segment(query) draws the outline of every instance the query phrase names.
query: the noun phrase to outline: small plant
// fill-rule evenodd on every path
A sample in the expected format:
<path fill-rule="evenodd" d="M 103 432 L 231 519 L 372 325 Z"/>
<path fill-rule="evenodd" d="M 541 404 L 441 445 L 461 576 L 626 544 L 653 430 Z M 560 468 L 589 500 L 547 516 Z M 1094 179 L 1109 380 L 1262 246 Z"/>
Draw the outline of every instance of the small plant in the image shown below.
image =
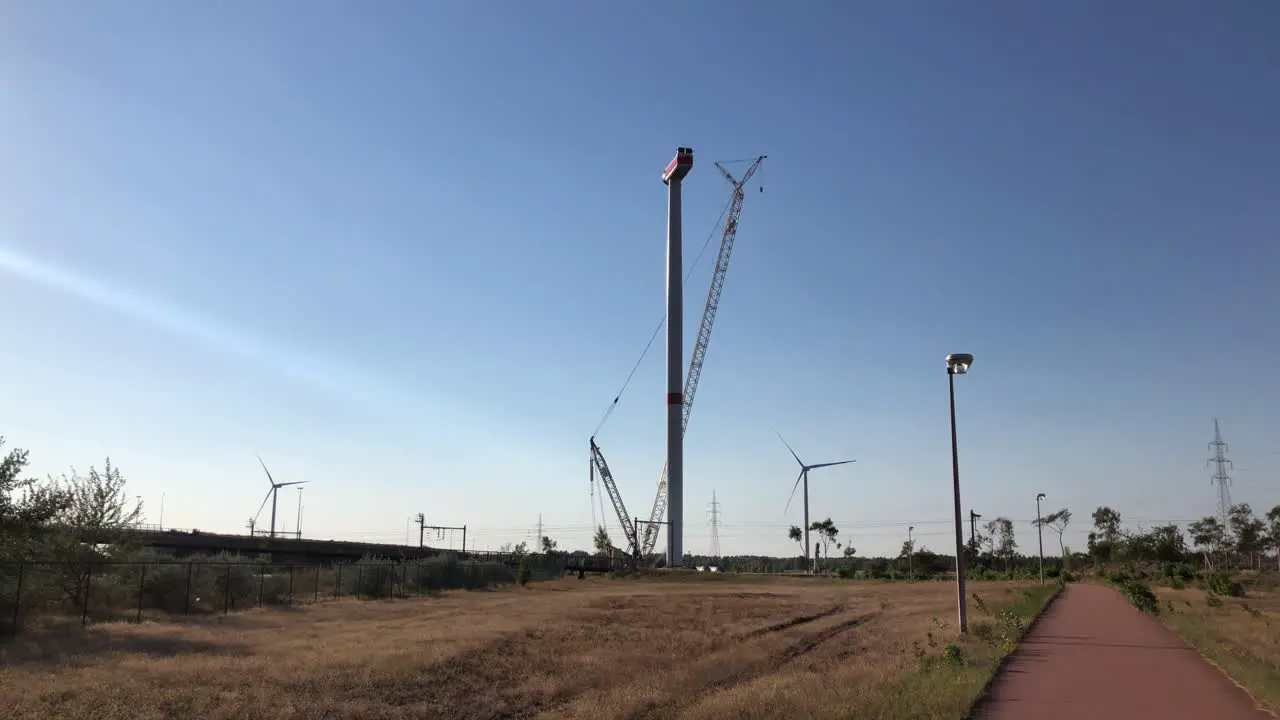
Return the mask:
<path fill-rule="evenodd" d="M 1184 581 L 1179 577 L 1176 576 L 1170 579 L 1170 586 L 1172 589 L 1179 590 L 1185 589 L 1186 585 Z"/>
<path fill-rule="evenodd" d="M 971 627 L 971 631 L 974 637 L 986 644 L 995 647 L 999 644 L 999 638 L 997 637 L 995 625 L 991 622 L 986 620 L 982 620 L 974 623 Z"/>
<path fill-rule="evenodd" d="M 983 612 L 988 615 L 990 615 L 991 611 L 980 596 L 975 591 L 971 596 L 976 606 Z"/>
<path fill-rule="evenodd" d="M 528 557 L 524 556 L 520 561 L 517 571 L 516 579 L 519 585 L 523 586 L 527 585 L 531 578 L 531 569 Z"/>
<path fill-rule="evenodd" d="M 964 656 L 963 649 L 958 645 L 953 643 L 946 646 L 943 651 L 942 656 L 943 660 L 948 664 L 955 666 L 960 666 L 964 664 Z"/>
<path fill-rule="evenodd" d="M 1223 603 L 1220 597 L 1212 593 L 1206 593 L 1206 602 L 1207 606 L 1214 608 L 1222 607 Z"/>

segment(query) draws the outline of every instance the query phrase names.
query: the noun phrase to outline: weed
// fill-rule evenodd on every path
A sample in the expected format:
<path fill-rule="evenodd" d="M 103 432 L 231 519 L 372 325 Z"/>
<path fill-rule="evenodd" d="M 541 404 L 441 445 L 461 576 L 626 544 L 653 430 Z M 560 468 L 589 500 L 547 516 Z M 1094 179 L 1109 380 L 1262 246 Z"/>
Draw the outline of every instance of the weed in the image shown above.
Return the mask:
<path fill-rule="evenodd" d="M 953 643 L 946 646 L 942 654 L 943 660 L 948 664 L 956 666 L 960 666 L 964 664 L 964 653 L 961 647 Z"/>
<path fill-rule="evenodd" d="M 990 615 L 991 611 L 981 597 L 974 591 L 971 596 L 976 606 L 985 614 Z"/>
<path fill-rule="evenodd" d="M 1211 593 L 1206 593 L 1206 604 L 1210 607 L 1215 608 L 1220 607 L 1224 604 L 1218 595 Z"/>

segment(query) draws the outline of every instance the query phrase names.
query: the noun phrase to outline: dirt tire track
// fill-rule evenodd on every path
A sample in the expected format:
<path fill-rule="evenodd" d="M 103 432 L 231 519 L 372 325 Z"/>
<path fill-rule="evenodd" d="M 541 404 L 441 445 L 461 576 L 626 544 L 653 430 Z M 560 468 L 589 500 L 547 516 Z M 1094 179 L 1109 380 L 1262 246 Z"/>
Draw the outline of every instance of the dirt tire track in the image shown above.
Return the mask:
<path fill-rule="evenodd" d="M 738 637 L 739 640 L 747 640 L 756 639 L 772 633 L 778 632 L 834 615 L 844 610 L 844 606 L 838 605 L 823 611 L 808 615 L 800 615 L 778 623 L 746 633 Z"/>
<path fill-rule="evenodd" d="M 782 654 L 772 666 L 775 670 L 783 665 L 812 651 L 820 645 L 847 630 L 861 625 L 873 618 L 875 614 L 869 614 L 844 621 L 830 628 L 823 630 L 802 642 L 794 645 Z"/>
<path fill-rule="evenodd" d="M 791 645 L 762 666 L 734 674 L 706 686 L 675 703 L 652 709 L 641 716 L 648 718 L 669 718 L 679 709 L 689 707 L 705 696 L 728 689 L 774 672 L 789 663 L 813 651 L 821 645 L 848 630 L 862 625 L 876 617 L 878 613 L 871 613 L 845 620 L 831 627 L 819 631 Z M 812 617 L 801 616 L 770 627 L 778 628 L 774 632 L 836 614 L 843 607 L 837 607 Z M 763 637 L 767 632 L 756 631 L 742 639 Z"/>

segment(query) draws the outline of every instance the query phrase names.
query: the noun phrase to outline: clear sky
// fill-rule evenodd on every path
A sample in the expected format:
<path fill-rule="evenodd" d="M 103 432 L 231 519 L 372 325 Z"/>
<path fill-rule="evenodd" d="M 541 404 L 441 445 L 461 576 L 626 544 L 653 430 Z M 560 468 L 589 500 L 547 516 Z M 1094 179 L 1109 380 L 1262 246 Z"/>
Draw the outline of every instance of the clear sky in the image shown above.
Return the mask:
<path fill-rule="evenodd" d="M 770 428 L 778 428 L 808 463 L 857 458 L 857 464 L 813 473 L 813 516 L 832 517 L 861 553 L 894 552 L 911 523 L 925 545 L 946 551 L 951 507 L 945 354 L 971 351 L 978 360 L 957 385 L 965 510 L 1013 517 L 1028 551 L 1037 490 L 1077 513 L 1069 543 L 1080 549 L 1091 509 L 1109 503 L 1136 524 L 1191 519 L 1215 510 L 1206 445 L 1219 416 L 1236 465 L 1234 497 L 1265 509 L 1280 502 L 1280 329 L 1280 75 L 1280 5 L 1270 2 L 741 3 L 428 2 L 89 3 L 42 0 L 0 6 L 0 334 L 0 434 L 31 451 L 37 475 L 114 460 L 155 522 L 164 493 L 166 526 L 241 531 L 268 487 L 254 456 L 260 452 L 279 481 L 306 480 L 304 534 L 403 542 L 408 515 L 468 528 L 479 548 L 529 538 L 539 518 L 564 547 L 587 546 L 592 518 L 586 441 L 664 311 L 665 190 L 658 177 L 677 145 L 693 146 L 698 163 L 686 183 L 685 233 L 689 263 L 711 231 L 730 189 L 710 163 L 767 153 L 762 192 L 751 189 L 687 439 L 686 550 L 709 550 L 705 507 L 717 491 L 723 552 L 787 553 L 800 506 L 783 511 L 797 467 Z M 632 515 L 648 515 L 664 453 L 661 338 L 599 436 Z M 686 327 L 691 348 L 712 263 L 704 256 L 687 289 Z M 282 525 L 294 528 L 297 493 L 281 491 Z"/>

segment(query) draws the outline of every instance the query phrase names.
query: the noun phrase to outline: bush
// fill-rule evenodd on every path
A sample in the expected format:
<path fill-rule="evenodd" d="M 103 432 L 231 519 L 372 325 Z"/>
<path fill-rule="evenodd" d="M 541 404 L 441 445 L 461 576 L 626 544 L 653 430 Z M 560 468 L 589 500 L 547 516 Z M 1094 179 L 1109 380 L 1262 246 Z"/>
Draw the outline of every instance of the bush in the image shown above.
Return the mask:
<path fill-rule="evenodd" d="M 1239 583 L 1223 572 L 1219 571 L 1208 575 L 1204 582 L 1204 588 L 1207 592 L 1223 596 L 1234 597 L 1244 597 L 1243 587 Z"/>
<path fill-rule="evenodd" d="M 1122 585 L 1121 589 L 1126 595 L 1131 605 L 1140 611 L 1152 615 L 1158 615 L 1160 610 L 1157 598 L 1148 585 L 1138 580 L 1129 580 Z"/>

